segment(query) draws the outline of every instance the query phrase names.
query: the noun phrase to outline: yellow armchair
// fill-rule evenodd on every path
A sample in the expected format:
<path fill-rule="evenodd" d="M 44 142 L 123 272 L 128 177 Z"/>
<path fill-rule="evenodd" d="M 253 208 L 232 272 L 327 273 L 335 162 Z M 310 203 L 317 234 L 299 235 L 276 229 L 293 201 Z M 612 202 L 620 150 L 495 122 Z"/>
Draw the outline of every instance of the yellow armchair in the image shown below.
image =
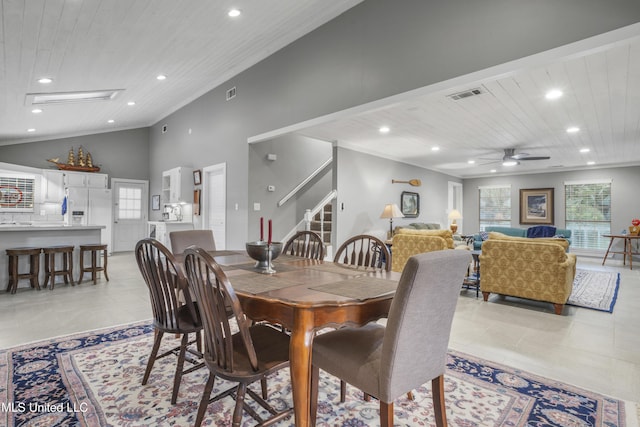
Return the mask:
<path fill-rule="evenodd" d="M 451 248 L 445 238 L 447 233 L 451 237 L 451 232 L 448 230 L 400 230 L 393 238 L 392 251 L 392 271 L 401 272 L 409 258 L 414 255 L 421 253 L 440 250 Z M 451 246 L 453 246 L 453 240 L 451 239 Z M 439 232 L 435 234 L 432 232 Z"/>
<path fill-rule="evenodd" d="M 576 269 L 576 258 L 574 254 L 566 253 L 567 242 L 560 239 L 533 239 L 513 237 L 505 238 L 500 236 L 490 235 L 489 239 L 482 244 L 482 252 L 479 257 L 481 272 L 480 285 L 484 301 L 493 293 L 553 303 L 555 314 L 562 314 L 563 308 L 571 293 Z"/>

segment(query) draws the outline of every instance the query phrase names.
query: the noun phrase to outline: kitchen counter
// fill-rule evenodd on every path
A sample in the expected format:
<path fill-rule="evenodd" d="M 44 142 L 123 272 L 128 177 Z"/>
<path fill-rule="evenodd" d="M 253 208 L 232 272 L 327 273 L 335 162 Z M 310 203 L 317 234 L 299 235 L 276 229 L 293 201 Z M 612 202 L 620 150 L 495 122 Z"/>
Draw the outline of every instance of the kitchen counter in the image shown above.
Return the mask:
<path fill-rule="evenodd" d="M 84 226 L 66 226 L 59 224 L 40 224 L 34 225 L 17 223 L 19 224 L 0 224 L 0 298 L 8 298 L 12 296 L 4 291 L 8 282 L 8 258 L 5 249 L 16 247 L 43 247 L 61 245 L 74 245 L 74 259 L 73 274 L 75 283 L 79 278 L 79 245 L 101 243 L 101 231 L 105 226 L 94 225 Z M 40 276 L 39 281 L 42 288 L 44 284 L 44 255 L 40 256 Z M 19 272 L 24 272 L 28 270 L 26 257 L 20 257 Z M 18 293 L 23 288 L 30 288 L 29 280 L 21 280 L 18 285 Z M 63 280 L 59 276 L 58 280 Z"/>

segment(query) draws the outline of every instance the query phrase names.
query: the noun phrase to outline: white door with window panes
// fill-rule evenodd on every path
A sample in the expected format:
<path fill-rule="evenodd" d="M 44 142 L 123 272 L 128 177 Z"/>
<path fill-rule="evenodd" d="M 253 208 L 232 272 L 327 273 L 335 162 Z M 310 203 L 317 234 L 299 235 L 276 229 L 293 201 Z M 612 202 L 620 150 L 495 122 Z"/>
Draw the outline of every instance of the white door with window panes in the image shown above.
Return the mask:
<path fill-rule="evenodd" d="M 148 213 L 148 181 L 121 179 L 113 178 L 112 183 L 114 206 L 113 252 L 133 251 L 137 242 L 146 237 L 146 232 Z"/>

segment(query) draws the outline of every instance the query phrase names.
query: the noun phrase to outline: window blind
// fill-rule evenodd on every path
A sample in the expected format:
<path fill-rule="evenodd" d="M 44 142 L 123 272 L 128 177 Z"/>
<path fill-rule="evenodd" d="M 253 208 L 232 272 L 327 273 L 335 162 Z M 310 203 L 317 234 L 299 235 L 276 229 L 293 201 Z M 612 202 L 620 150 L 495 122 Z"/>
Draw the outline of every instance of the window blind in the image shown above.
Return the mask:
<path fill-rule="evenodd" d="M 572 231 L 572 247 L 586 249 L 606 249 L 610 240 L 602 237 L 602 235 L 611 233 L 611 182 L 595 181 L 596 182 L 565 183 L 565 226 Z"/>
<path fill-rule="evenodd" d="M 22 177 L 0 176 L 0 212 L 33 212 L 34 208 L 34 198 L 35 178 Z"/>
<path fill-rule="evenodd" d="M 479 211 L 480 217 L 479 222 L 481 231 L 484 231 L 487 226 L 504 226 L 509 227 L 511 224 L 511 186 L 493 186 L 489 187 L 479 187 Z"/>

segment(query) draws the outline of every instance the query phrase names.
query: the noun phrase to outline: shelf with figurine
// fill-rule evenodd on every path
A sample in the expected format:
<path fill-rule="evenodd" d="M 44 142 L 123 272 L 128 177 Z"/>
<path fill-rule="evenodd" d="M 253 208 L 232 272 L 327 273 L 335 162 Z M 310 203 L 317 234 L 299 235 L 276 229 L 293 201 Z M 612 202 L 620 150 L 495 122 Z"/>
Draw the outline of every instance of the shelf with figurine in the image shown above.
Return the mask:
<path fill-rule="evenodd" d="M 67 161 L 66 163 L 61 163 L 58 158 L 47 159 L 47 161 L 55 164 L 59 170 L 89 172 L 99 172 L 101 167 L 93 165 L 93 160 L 91 155 L 88 151 L 85 156 L 82 146 L 79 146 L 77 154 L 77 159 L 72 147 L 69 151 Z"/>

